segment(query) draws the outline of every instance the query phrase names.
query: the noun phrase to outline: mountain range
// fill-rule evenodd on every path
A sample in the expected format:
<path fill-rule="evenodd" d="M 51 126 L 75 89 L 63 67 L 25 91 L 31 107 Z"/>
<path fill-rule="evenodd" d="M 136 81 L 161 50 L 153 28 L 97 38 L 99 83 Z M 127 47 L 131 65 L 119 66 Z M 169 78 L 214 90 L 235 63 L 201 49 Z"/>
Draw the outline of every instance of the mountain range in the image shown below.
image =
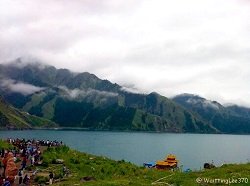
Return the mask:
<path fill-rule="evenodd" d="M 189 110 L 196 115 L 198 115 L 213 125 L 215 128 L 224 133 L 250 133 L 250 109 L 245 107 L 241 107 L 236 105 L 227 106 L 223 106 L 223 105 L 215 101 L 211 101 L 201 97 L 197 95 L 187 94 L 183 94 L 177 96 L 173 98 L 174 99 L 172 100 L 181 105 L 185 108 Z"/>
<path fill-rule="evenodd" d="M 4 100 L 14 107 L 30 114 L 50 120 L 62 127 L 79 127 L 91 130 L 153 131 L 164 132 L 181 132 L 204 133 L 250 133 L 250 109 L 238 106 L 234 106 L 226 107 L 218 103 L 207 100 L 198 96 L 186 94 L 177 96 L 172 99 L 167 98 L 154 92 L 147 94 L 140 94 L 127 91 L 124 87 L 106 80 L 102 80 L 93 74 L 87 72 L 79 73 L 72 72 L 66 69 L 56 69 L 55 67 L 39 63 L 24 63 L 21 58 L 11 63 L 0 65 L 0 93 Z"/>

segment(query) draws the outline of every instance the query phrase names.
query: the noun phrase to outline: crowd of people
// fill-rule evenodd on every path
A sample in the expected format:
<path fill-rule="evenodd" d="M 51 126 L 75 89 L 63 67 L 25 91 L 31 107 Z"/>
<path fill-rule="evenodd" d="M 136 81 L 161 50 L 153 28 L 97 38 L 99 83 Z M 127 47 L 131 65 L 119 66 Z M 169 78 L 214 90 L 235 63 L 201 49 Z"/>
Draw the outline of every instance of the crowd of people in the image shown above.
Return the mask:
<path fill-rule="evenodd" d="M 43 146 L 47 147 L 51 147 L 63 145 L 63 143 L 62 142 L 46 140 L 39 140 L 31 139 L 33 140 L 17 139 L 12 139 L 10 138 L 6 141 L 14 147 L 10 150 L 4 149 L 0 149 L 1 164 L 0 179 L 0 186 L 10 186 L 15 185 L 16 181 L 19 185 L 30 185 L 30 177 L 31 175 L 27 173 L 26 169 L 27 165 L 33 166 L 38 165 L 42 163 L 42 154 L 41 147 Z M 50 183 L 52 184 L 53 175 L 51 172 L 49 176 L 50 178 Z M 37 174 L 35 170 L 32 174 L 33 175 Z"/>

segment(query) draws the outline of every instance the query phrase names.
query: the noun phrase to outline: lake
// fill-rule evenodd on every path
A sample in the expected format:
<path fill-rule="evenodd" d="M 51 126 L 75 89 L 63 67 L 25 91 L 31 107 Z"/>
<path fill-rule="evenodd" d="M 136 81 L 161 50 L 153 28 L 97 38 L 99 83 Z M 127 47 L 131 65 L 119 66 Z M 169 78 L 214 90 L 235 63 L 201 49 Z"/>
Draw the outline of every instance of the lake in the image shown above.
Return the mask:
<path fill-rule="evenodd" d="M 224 163 L 247 163 L 250 159 L 250 135 L 233 135 L 211 134 L 184 134 L 162 133 L 111 132 L 78 131 L 49 130 L 28 130 L 24 131 L 0 131 L 0 138 L 5 139 L 9 137 L 15 138 L 38 139 L 45 139 L 62 141 L 69 146 L 80 151 L 98 155 L 103 155 L 112 159 L 119 160 L 123 159 L 141 166 L 145 162 L 154 162 L 157 160 L 164 159 L 166 155 L 172 153 L 176 155 L 184 169 L 189 168 L 199 170 L 205 162 L 213 162 L 217 165 L 220 165 Z"/>

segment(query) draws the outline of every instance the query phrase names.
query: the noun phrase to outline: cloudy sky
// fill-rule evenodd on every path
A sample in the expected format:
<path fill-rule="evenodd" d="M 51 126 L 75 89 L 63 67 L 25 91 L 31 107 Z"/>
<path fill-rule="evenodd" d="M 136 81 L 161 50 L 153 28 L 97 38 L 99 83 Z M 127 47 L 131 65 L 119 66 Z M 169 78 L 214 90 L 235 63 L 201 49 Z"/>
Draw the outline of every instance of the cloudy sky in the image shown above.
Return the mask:
<path fill-rule="evenodd" d="M 250 106 L 250 1 L 246 0 L 135 0 L 21 0 L 0 0 L 0 62 L 4 63 L 19 57 L 33 58 L 61 68 L 68 68 L 74 71 L 88 71 L 103 79 L 107 79 L 143 93 L 156 91 L 166 96 L 171 96 L 185 92 L 197 94 L 224 103 L 238 103 Z"/>

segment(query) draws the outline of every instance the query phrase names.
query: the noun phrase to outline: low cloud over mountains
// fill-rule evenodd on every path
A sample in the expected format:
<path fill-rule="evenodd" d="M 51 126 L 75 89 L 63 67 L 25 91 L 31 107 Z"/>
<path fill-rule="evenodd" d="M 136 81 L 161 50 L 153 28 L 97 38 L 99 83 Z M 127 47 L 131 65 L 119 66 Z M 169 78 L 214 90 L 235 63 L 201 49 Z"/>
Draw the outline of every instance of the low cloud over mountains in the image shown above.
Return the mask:
<path fill-rule="evenodd" d="M 38 92 L 45 89 L 44 87 L 40 87 L 36 86 L 26 83 L 17 81 L 10 79 L 3 79 L 1 80 L 0 81 L 0 85 L 3 89 L 7 89 L 12 92 L 20 93 L 24 95 L 28 95 L 32 94 L 36 92 Z"/>

